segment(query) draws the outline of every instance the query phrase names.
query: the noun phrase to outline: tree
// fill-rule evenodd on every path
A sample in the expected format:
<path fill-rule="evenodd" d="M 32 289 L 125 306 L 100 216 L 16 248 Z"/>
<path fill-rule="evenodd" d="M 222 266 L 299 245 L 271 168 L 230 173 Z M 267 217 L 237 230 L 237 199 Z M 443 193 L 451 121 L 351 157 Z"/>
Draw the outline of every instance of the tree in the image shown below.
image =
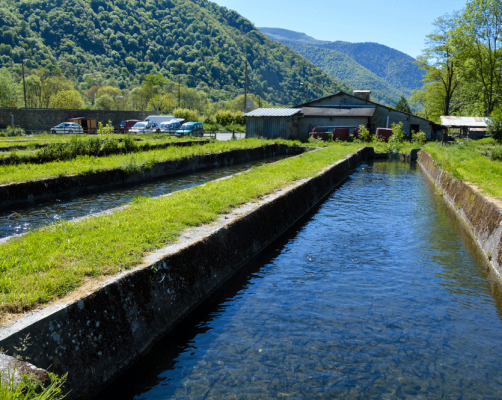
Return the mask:
<path fill-rule="evenodd" d="M 5 69 L 0 70 L 0 107 L 16 107 L 18 98 L 17 93 L 17 86 L 11 75 L 9 71 Z"/>
<path fill-rule="evenodd" d="M 83 109 L 85 105 L 83 100 L 79 92 L 75 90 L 61 90 L 51 97 L 49 104 L 50 108 L 69 109 Z"/>
<path fill-rule="evenodd" d="M 404 95 L 402 95 L 400 100 L 397 102 L 396 106 L 396 110 L 404 112 L 411 114 L 411 109 Z"/>
<path fill-rule="evenodd" d="M 38 108 L 41 100 L 42 88 L 42 83 L 40 77 L 36 75 L 29 75 L 26 79 L 26 95 L 27 107 L 34 108 Z"/>
<path fill-rule="evenodd" d="M 435 28 L 434 32 L 427 36 L 426 47 L 423 51 L 422 55 L 417 58 L 417 64 L 426 72 L 424 80 L 427 83 L 436 83 L 428 87 L 435 90 L 435 94 L 440 96 L 442 107 L 441 113 L 446 116 L 451 114 L 454 95 L 460 84 L 458 62 L 455 56 L 455 49 L 451 40 L 452 33 L 458 22 L 458 13 L 451 16 L 448 15 L 438 18 L 433 24 Z"/>
<path fill-rule="evenodd" d="M 499 142 L 502 142 L 502 109 L 500 109 L 492 112 L 489 121 L 487 125 L 487 131 L 493 138 Z"/>
<path fill-rule="evenodd" d="M 502 53 L 500 48 L 502 37 L 502 0 L 473 0 L 467 3 L 466 8 L 456 29 L 454 37 L 455 43 L 459 50 L 467 78 L 471 81 L 476 80 L 480 85 L 485 106 L 485 115 L 489 115 L 500 100 L 500 95 L 502 80 L 501 74 L 502 66 Z"/>

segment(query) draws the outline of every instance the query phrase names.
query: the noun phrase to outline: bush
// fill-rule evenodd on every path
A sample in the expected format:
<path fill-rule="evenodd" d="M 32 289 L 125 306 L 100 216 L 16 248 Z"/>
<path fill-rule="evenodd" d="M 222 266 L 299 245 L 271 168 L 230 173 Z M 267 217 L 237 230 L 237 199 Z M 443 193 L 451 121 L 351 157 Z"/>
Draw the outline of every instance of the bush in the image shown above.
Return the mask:
<path fill-rule="evenodd" d="M 502 142 L 502 110 L 497 110 L 492 113 L 490 117 L 489 121 L 487 125 L 487 133 L 494 139 L 499 142 Z"/>
<path fill-rule="evenodd" d="M 128 136 L 127 135 L 124 139 L 123 144 L 124 148 L 127 153 L 137 151 L 138 147 L 132 137 Z"/>
<path fill-rule="evenodd" d="M 502 160 L 502 147 L 499 146 L 492 150 L 491 149 L 490 158 L 493 160 Z"/>
<path fill-rule="evenodd" d="M 359 127 L 358 136 L 359 140 L 363 142 L 369 142 L 370 140 L 370 133 L 367 128 L 363 125 L 360 125 Z"/>
<path fill-rule="evenodd" d="M 229 110 L 221 110 L 216 113 L 215 119 L 217 123 L 224 126 L 235 125 L 245 125 L 246 121 L 243 113 L 239 111 L 233 112 Z"/>
<path fill-rule="evenodd" d="M 177 118 L 182 118 L 187 122 L 197 122 L 199 118 L 199 112 L 196 110 L 185 109 L 187 108 L 183 109 L 176 109 L 174 112 L 174 116 Z"/>
<path fill-rule="evenodd" d="M 400 122 L 398 123 L 400 124 L 392 123 L 392 130 L 393 134 L 392 135 L 389 139 L 387 145 L 387 151 L 392 152 L 399 152 L 402 147 L 402 144 L 404 136 L 404 132 L 402 129 L 403 124 L 404 123 Z"/>
<path fill-rule="evenodd" d="M 9 137 L 16 136 L 21 136 L 25 134 L 25 132 L 22 128 L 15 126 L 7 126 L 7 129 L 5 130 L 6 131 L 0 132 L 0 137 L 4 137 L 9 136 Z"/>
<path fill-rule="evenodd" d="M 425 144 L 427 140 L 426 135 L 423 131 L 419 131 L 418 133 L 412 132 L 412 143 L 415 143 L 421 146 Z"/>
<path fill-rule="evenodd" d="M 113 134 L 114 132 L 114 127 L 111 122 L 110 119 L 106 125 L 107 126 L 103 126 L 102 122 L 99 122 L 98 125 L 97 133 L 100 135 L 106 135 Z"/>

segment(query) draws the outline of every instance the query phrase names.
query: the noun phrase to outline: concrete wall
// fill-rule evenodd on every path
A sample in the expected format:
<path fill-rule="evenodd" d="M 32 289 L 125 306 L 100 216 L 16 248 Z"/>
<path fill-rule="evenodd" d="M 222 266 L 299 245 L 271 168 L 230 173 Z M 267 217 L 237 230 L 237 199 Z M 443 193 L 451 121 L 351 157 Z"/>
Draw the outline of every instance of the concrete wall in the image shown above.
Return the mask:
<path fill-rule="evenodd" d="M 43 201 L 49 201 L 59 198 L 77 196 L 83 194 L 146 181 L 169 176 L 228 165 L 232 165 L 277 155 L 298 154 L 304 151 L 304 147 L 291 147 L 275 144 L 252 149 L 237 150 L 198 156 L 179 160 L 156 163 L 152 168 L 138 173 L 128 174 L 122 168 L 78 175 L 50 178 L 34 181 L 23 182 L 0 185 L 0 210 L 16 206 L 27 205 Z"/>
<path fill-rule="evenodd" d="M 45 131 L 69 118 L 78 117 L 83 117 L 95 119 L 105 125 L 110 119 L 114 125 L 119 124 L 122 120 L 133 119 L 144 120 L 147 116 L 155 114 L 153 112 L 133 111 L 115 111 L 93 110 L 75 110 L 53 109 L 28 109 L 6 108 L 0 108 L 0 128 L 5 128 L 12 123 L 12 116 L 14 116 L 14 124 L 19 126 L 24 129 L 30 131 Z"/>
<path fill-rule="evenodd" d="M 488 259 L 489 263 L 499 280 L 502 280 L 502 209 L 500 205 L 486 198 L 471 186 L 464 182 L 457 180 L 446 172 L 436 167 L 433 159 L 427 152 L 419 151 L 419 164 L 428 176 L 443 193 L 443 198 L 460 219 L 464 221 L 470 232 Z M 487 257 L 489 252 L 491 257 Z"/>
<path fill-rule="evenodd" d="M 88 399 L 138 359 L 161 337 L 165 334 L 240 267 L 277 238 L 342 182 L 358 164 L 373 154 L 373 148 L 365 148 L 324 170 L 317 176 L 303 181 L 265 197 L 256 203 L 249 203 L 220 218 L 209 226 L 193 229 L 181 236 L 180 242 L 162 249 L 148 257 L 142 266 L 111 279 L 97 291 L 73 303 L 51 307 L 33 313 L 12 324 L 0 329 L 0 347 L 11 352 L 28 333 L 32 345 L 22 354 L 37 366 L 61 374 L 68 372 L 68 389 L 72 390 L 68 399 Z"/>

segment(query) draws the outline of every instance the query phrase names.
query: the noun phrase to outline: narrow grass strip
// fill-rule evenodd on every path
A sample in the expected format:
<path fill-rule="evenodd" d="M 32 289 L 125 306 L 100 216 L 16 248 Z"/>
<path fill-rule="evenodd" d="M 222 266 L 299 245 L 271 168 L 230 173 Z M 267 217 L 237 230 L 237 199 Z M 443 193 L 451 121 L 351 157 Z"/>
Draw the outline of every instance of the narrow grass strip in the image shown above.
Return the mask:
<path fill-rule="evenodd" d="M 114 169 L 122 169 L 127 170 L 133 166 L 132 170 L 144 167 L 150 167 L 159 162 L 172 161 L 207 154 L 213 154 L 223 151 L 254 148 L 269 145 L 273 143 L 284 143 L 290 145 L 300 145 L 300 142 L 278 140 L 274 141 L 257 139 L 244 139 L 221 142 L 212 142 L 203 146 L 173 147 L 127 154 L 113 155 L 106 157 L 80 156 L 66 161 L 57 161 L 44 164 L 25 164 L 0 166 L 0 183 L 22 182 L 54 177 L 82 174 Z"/>
<path fill-rule="evenodd" d="M 114 214 L 82 221 L 78 223 L 64 222 L 48 226 L 0 246 L 0 310 L 11 312 L 24 311 L 63 296 L 83 283 L 86 276 L 93 276 L 115 274 L 139 264 L 146 253 L 162 247 L 176 240 L 184 229 L 212 222 L 221 214 L 288 185 L 297 180 L 313 176 L 327 166 L 356 151 L 361 145 L 329 146 L 316 152 L 305 153 L 300 156 L 283 160 L 275 164 L 262 165 L 226 180 L 215 181 L 161 198 L 139 198 L 134 200 L 129 207 Z"/>
<path fill-rule="evenodd" d="M 473 184 L 480 189 L 482 193 L 487 194 L 496 198 L 502 201 L 502 165 L 501 161 L 495 160 L 490 160 L 486 155 L 480 154 L 479 144 L 474 143 L 470 144 L 458 144 L 443 146 L 439 143 L 429 143 L 424 146 L 424 150 L 431 155 L 438 166 L 460 180 Z"/>

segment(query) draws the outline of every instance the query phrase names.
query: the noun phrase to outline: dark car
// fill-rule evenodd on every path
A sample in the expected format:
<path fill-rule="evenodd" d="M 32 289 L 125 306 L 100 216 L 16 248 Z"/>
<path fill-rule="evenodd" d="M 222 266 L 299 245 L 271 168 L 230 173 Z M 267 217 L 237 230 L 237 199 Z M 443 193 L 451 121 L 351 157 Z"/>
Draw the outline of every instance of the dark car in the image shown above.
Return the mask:
<path fill-rule="evenodd" d="M 120 123 L 120 124 L 115 126 L 114 129 L 116 133 L 127 133 L 129 130 L 131 128 L 138 122 L 141 120 L 125 120 Z"/>

